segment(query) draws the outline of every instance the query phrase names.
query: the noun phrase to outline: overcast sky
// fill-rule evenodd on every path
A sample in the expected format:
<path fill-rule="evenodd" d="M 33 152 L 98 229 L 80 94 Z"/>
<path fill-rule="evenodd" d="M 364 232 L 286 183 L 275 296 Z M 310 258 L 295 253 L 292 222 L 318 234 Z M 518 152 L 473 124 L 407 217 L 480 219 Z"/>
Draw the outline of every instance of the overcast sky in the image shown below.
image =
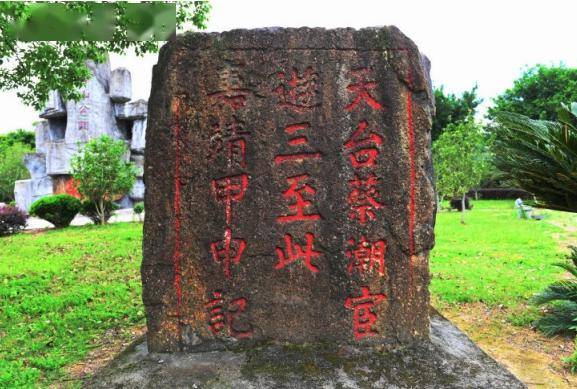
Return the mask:
<path fill-rule="evenodd" d="M 211 0 L 213 7 L 209 22 L 209 31 L 223 31 L 235 28 L 249 28 L 275 26 L 292 27 L 359 27 L 386 25 L 395 25 L 416 42 L 420 49 L 432 62 L 431 75 L 435 86 L 444 85 L 447 91 L 459 93 L 478 84 L 478 94 L 485 100 L 483 110 L 490 103 L 492 98 L 507 89 L 526 67 L 537 64 L 577 66 L 577 51 L 574 46 L 577 39 L 577 2 L 566 0 L 485 0 L 481 1 L 425 0 L 421 1 L 399 0 L 392 1 L 340 0 L 325 1 L 303 0 Z M 37 113 L 22 104 L 13 93 L 0 93 L 0 133 L 19 128 L 31 128 L 31 123 L 37 119 Z M 156 54 L 141 58 L 127 56 L 111 58 L 112 67 L 124 66 L 131 70 L 133 81 L 133 99 L 148 98 L 150 91 L 151 69 L 156 60 Z"/>

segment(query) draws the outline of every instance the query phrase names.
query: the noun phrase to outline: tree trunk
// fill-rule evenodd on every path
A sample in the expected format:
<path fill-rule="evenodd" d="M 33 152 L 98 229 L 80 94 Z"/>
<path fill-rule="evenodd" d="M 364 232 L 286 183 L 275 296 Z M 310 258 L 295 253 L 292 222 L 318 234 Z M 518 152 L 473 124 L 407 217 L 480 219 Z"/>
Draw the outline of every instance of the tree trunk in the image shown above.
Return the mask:
<path fill-rule="evenodd" d="M 105 210 L 104 207 L 104 199 L 102 198 L 100 198 L 97 205 L 97 212 L 99 216 L 100 220 L 100 224 L 102 225 L 106 224 Z"/>
<path fill-rule="evenodd" d="M 465 219 L 466 206 L 465 208 L 466 200 L 466 193 L 464 193 L 461 200 L 462 209 L 461 212 L 461 224 L 465 224 Z"/>
<path fill-rule="evenodd" d="M 437 212 L 438 214 L 441 210 L 442 209 L 441 204 L 441 197 L 438 191 L 436 192 L 437 208 Z"/>

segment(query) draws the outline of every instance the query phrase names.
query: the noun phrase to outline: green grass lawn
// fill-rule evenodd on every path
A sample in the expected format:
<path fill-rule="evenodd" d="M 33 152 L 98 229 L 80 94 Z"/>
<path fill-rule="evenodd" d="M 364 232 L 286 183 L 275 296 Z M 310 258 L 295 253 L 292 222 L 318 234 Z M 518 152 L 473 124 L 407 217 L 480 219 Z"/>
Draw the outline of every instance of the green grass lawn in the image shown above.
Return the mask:
<path fill-rule="evenodd" d="M 0 239 L 0 386 L 41 386 L 67 378 L 65 367 L 82 359 L 91 348 L 98 346 L 100 339 L 107 330 L 127 328 L 144 323 L 139 272 L 142 226 L 138 223 L 120 223 L 102 227 L 73 227 L 36 234 L 24 234 Z M 553 236 L 563 237 L 563 229 L 550 222 L 577 227 L 574 215 L 545 211 L 547 221 L 517 220 L 512 201 L 476 201 L 472 212 L 467 213 L 467 225 L 460 225 L 458 212 L 440 212 L 436 226 L 437 244 L 431 255 L 432 291 L 434 301 L 443 304 L 475 302 L 513 306 L 522 304 L 534 293 L 562 275 L 560 269 L 550 266 L 563 258 L 561 247 Z"/>
<path fill-rule="evenodd" d="M 120 223 L 102 227 L 74 227 L 37 234 L 24 234 L 0 239 L 0 387 L 45 385 L 66 375 L 62 367 L 82 359 L 97 340 L 107 330 L 113 328 L 128 328 L 143 321 L 139 268 L 141 256 L 142 225 L 138 223 Z"/>
<path fill-rule="evenodd" d="M 491 305 L 495 304 L 514 305 L 525 300 L 559 277 L 563 270 L 550 265 L 556 262 L 564 261 L 565 251 L 561 249 L 560 244 L 554 237 L 566 238 L 564 229 L 551 223 L 577 225 L 577 221 L 574 215 L 550 211 L 536 211 L 546 218 L 540 221 L 518 219 L 512 201 L 476 201 L 472 211 L 466 214 L 466 225 L 460 224 L 460 213 L 443 211 L 437 215 L 436 236 L 436 245 L 431 256 L 431 291 L 434 297 L 447 303 L 466 302 L 481 302 Z"/>

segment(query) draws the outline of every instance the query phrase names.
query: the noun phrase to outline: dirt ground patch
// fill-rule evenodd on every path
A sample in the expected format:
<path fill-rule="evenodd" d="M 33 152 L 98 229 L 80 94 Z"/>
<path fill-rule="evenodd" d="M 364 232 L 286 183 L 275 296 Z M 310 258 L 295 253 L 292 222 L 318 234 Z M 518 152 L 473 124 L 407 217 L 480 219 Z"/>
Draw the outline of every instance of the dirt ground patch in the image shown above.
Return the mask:
<path fill-rule="evenodd" d="M 505 308 L 491 308 L 481 303 L 440 307 L 439 311 L 455 324 L 489 355 L 506 367 L 530 388 L 577 388 L 577 375 L 573 375 L 565 369 L 561 358 L 571 355 L 574 346 L 572 338 L 562 337 L 546 337 L 536 331 L 529 328 L 514 326 L 507 320 L 507 316 L 512 313 Z"/>
<path fill-rule="evenodd" d="M 139 326 L 124 330 L 116 329 L 108 330 L 101 339 L 98 340 L 100 346 L 91 351 L 84 360 L 70 366 L 67 370 L 72 381 L 81 380 L 92 375 L 98 370 L 106 365 L 130 344 L 142 336 L 146 333 L 146 326 Z"/>

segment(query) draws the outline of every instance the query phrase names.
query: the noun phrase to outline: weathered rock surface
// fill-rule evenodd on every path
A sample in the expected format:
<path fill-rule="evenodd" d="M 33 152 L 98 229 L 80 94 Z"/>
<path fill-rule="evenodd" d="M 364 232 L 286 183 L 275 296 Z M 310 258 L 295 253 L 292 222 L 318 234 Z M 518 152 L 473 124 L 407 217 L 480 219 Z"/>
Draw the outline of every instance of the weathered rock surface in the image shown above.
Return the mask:
<path fill-rule="evenodd" d="M 45 109 L 39 116 L 42 118 L 54 118 L 66 116 L 66 108 L 58 91 L 50 91 L 48 100 Z"/>
<path fill-rule="evenodd" d="M 47 120 L 43 120 L 36 123 L 35 128 L 35 142 L 36 152 L 46 154 L 49 148 L 47 147 L 51 140 L 50 135 L 49 124 Z"/>
<path fill-rule="evenodd" d="M 96 64 L 88 60 L 87 66 L 93 71 L 93 77 L 88 80 L 81 90 L 83 97 L 78 101 L 70 101 L 64 102 L 57 91 L 51 91 L 45 109 L 39 116 L 46 119 L 37 123 L 35 128 L 36 142 L 36 153 L 33 160 L 26 160 L 33 181 L 23 180 L 15 185 L 16 203 L 22 208 L 27 210 L 34 199 L 54 193 L 67 193 L 78 197 L 79 194 L 70 175 L 70 159 L 86 142 L 104 135 L 125 141 L 129 149 L 133 148 L 132 154 L 138 157 L 140 174 L 142 178 L 142 156 L 145 146 L 145 132 L 147 108 L 147 102 L 143 100 L 127 102 L 131 96 L 131 77 L 128 69 L 120 68 L 111 72 L 109 63 Z M 136 198 L 142 198 L 144 189 L 142 179 L 133 187 L 133 193 Z M 133 204 L 129 196 L 125 196 L 119 205 L 129 207 Z M 44 154 L 44 173 L 42 176 L 41 160 Z M 123 111 L 120 118 L 117 114 L 117 110 Z M 132 139 L 133 128 L 137 137 Z M 130 157 L 130 150 L 125 158 Z"/>
<path fill-rule="evenodd" d="M 341 344 L 400 344 L 429 337 L 428 254 L 434 243 L 433 231 L 435 206 L 429 132 L 433 108 L 428 62 L 413 43 L 393 26 L 375 29 L 282 29 L 236 30 L 218 34 L 196 33 L 178 37 L 163 47 L 154 72 L 148 119 L 145 162 L 146 214 L 142 272 L 150 349 L 154 352 L 213 349 L 223 345 L 245 345 L 268 340 L 298 344 L 321 342 Z"/>
<path fill-rule="evenodd" d="M 144 200 L 144 198 L 145 186 L 143 181 L 142 178 L 137 178 L 137 179 L 131 190 L 129 194 L 129 197 L 136 202 Z"/>
<path fill-rule="evenodd" d="M 24 164 L 30 173 L 31 179 L 38 179 L 46 176 L 46 156 L 41 153 L 29 153 L 24 156 Z"/>
<path fill-rule="evenodd" d="M 146 118 L 147 114 L 147 102 L 144 100 L 138 100 L 129 103 L 119 104 L 115 104 L 114 108 L 116 117 L 123 120 L 127 119 L 132 120 L 142 119 Z"/>
<path fill-rule="evenodd" d="M 111 71 L 110 86 L 110 99 L 114 102 L 119 103 L 123 103 L 131 100 L 132 94 L 132 87 L 131 74 L 129 70 L 125 68 L 118 68 Z"/>
<path fill-rule="evenodd" d="M 489 357 L 448 321 L 434 313 L 431 318 L 431 340 L 392 350 L 348 346 L 340 347 L 334 344 L 326 344 L 297 346 L 265 344 L 255 348 L 230 351 L 225 350 L 194 353 L 149 353 L 145 340 L 136 342 L 108 366 L 84 384 L 88 388 L 157 388 L 166 387 L 189 388 L 406 388 L 501 388 L 514 389 L 527 387 Z"/>
<path fill-rule="evenodd" d="M 140 154 L 144 153 L 145 148 L 146 144 L 146 129 L 147 123 L 146 119 L 136 119 L 133 124 L 132 129 L 132 137 L 130 147 L 131 151 L 135 153 Z"/>
<path fill-rule="evenodd" d="M 70 164 L 72 156 L 78 152 L 79 148 L 79 144 L 69 144 L 62 141 L 50 143 L 47 155 L 46 171 L 48 175 L 55 175 L 70 174 Z"/>

